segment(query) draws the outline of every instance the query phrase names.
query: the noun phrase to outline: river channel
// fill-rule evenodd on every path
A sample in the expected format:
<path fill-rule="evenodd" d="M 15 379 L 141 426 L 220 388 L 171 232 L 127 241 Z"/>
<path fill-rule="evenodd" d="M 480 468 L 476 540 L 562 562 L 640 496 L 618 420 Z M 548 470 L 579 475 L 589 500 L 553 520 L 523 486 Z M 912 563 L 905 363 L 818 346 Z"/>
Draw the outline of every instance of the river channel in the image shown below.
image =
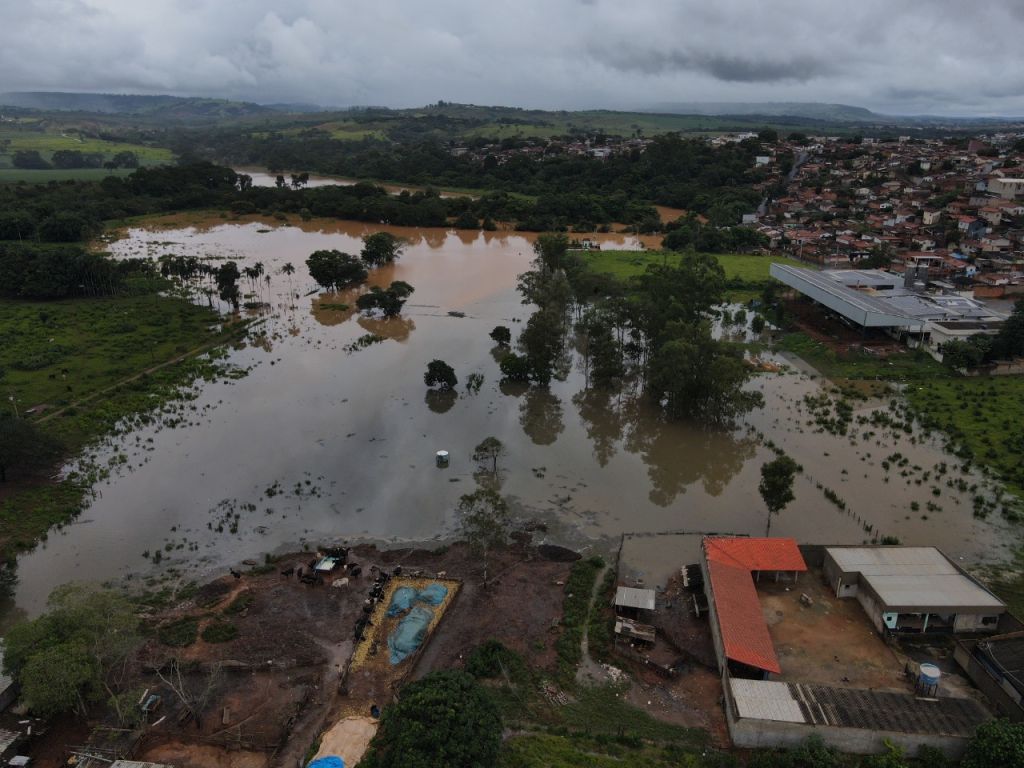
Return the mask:
<path fill-rule="evenodd" d="M 252 311 L 266 335 L 229 351 L 228 362 L 249 372 L 241 378 L 205 384 L 196 400 L 180 405 L 172 424 L 127 431 L 95 447 L 96 461 L 116 466 L 81 517 L 20 558 L 16 605 L 27 614 L 37 613 L 53 587 L 68 580 L 130 580 L 175 569 L 181 578 L 200 578 L 240 561 L 328 540 L 365 538 L 391 542 L 439 542 L 452 534 L 458 497 L 475 489 L 473 446 L 493 434 L 509 449 L 500 466 L 501 491 L 514 499 L 515 514 L 547 524 L 547 540 L 583 549 L 614 550 L 623 532 L 712 531 L 764 535 L 765 511 L 757 490 L 760 465 L 775 455 L 764 443 L 769 439 L 803 464 L 794 502 L 772 523 L 772 535 L 795 536 L 802 542 L 859 543 L 881 534 L 912 544 L 933 544 L 969 564 L 1005 557 L 1009 540 L 998 521 L 973 518 L 970 494 L 931 480 L 918 484 L 913 479 L 941 464 L 959 464 L 933 441 L 878 430 L 869 440 L 816 432 L 802 398 L 821 392 L 824 381 L 791 362 L 768 354 L 783 370 L 759 374 L 751 385 L 763 391 L 767 404 L 728 432 L 663 421 L 638 395 L 587 391 L 580 365 L 548 390 L 501 385 L 490 329 L 502 323 L 518 334 L 530 312 L 515 290 L 516 278 L 532 261 L 531 236 L 518 233 L 389 228 L 408 242 L 399 262 L 371 273 L 373 285 L 401 279 L 416 287 L 400 318 L 386 321 L 353 313 L 354 293 L 318 293 L 304 266 L 309 253 L 327 247 L 358 254 L 361 236 L 383 227 L 349 222 L 277 222 L 170 217 L 126 231 L 108 247 L 116 257 L 179 255 L 236 259 L 242 267 L 262 261 L 271 279 L 249 298 L 266 306 Z M 453 365 L 461 383 L 449 396 L 429 392 L 422 381 L 426 364 L 436 357 Z M 881 463 L 897 451 L 920 471 L 906 478 Z M 642 242 L 627 235 L 597 235 L 607 247 L 639 248 Z M 479 392 L 468 393 L 463 383 L 471 372 L 485 377 Z M 385 338 L 362 349 L 351 345 L 369 332 Z M 858 404 L 858 414 L 888 408 L 886 401 Z M 435 466 L 435 451 L 450 451 L 450 467 Z M 830 488 L 846 503 L 845 511 L 823 496 Z M 663 546 L 652 548 L 652 557 L 671 558 Z M 288 261 L 297 267 L 291 279 L 280 271 Z"/>

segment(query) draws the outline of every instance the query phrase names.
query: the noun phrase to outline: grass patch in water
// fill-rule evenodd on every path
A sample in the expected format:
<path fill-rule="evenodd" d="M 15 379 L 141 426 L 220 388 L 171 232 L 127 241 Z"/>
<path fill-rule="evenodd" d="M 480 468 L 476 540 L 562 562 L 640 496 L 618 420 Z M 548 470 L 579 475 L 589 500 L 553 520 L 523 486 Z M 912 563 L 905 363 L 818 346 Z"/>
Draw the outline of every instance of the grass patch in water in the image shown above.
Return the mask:
<path fill-rule="evenodd" d="M 15 396 L 21 413 L 38 422 L 41 428 L 60 440 L 70 456 L 119 426 L 125 430 L 158 421 L 170 427 L 185 421 L 172 413 L 171 403 L 185 396 L 196 397 L 185 388 L 197 379 L 211 379 L 228 375 L 215 354 L 189 357 L 153 371 L 145 372 L 199 348 L 229 341 L 245 333 L 246 324 L 222 325 L 222 318 L 214 311 L 179 298 L 150 294 L 40 302 L 3 299 L 0 308 L 0 386 L 6 395 Z M 0 559 L 30 548 L 53 526 L 73 518 L 82 508 L 93 483 L 109 474 L 111 468 L 86 466 L 61 481 L 37 472 L 35 476 L 11 475 L 11 481 L 18 483 L 0 504 Z"/>
<path fill-rule="evenodd" d="M 959 378 L 924 380 L 908 387 L 906 395 L 915 415 L 926 428 L 940 430 L 949 437 L 949 449 L 959 457 L 984 467 L 1012 493 L 1024 497 L 1024 377 Z"/>

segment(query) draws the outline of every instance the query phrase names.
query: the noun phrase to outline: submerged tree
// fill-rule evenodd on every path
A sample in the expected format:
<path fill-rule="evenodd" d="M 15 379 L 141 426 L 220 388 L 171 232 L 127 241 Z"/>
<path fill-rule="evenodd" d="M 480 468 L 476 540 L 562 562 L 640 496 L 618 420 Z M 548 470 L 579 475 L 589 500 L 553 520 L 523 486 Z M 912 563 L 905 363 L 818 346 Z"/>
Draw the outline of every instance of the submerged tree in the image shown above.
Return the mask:
<path fill-rule="evenodd" d="M 503 498 L 493 489 L 482 488 L 470 494 L 465 494 L 460 498 L 458 509 L 460 515 L 459 533 L 465 540 L 473 554 L 480 559 L 483 569 L 483 586 L 487 588 L 489 557 L 493 550 L 504 547 L 508 539 L 511 523 L 507 505 Z"/>
<path fill-rule="evenodd" d="M 492 474 L 497 474 L 498 468 L 498 460 L 507 453 L 505 446 L 497 437 L 489 436 L 475 447 L 472 455 L 472 459 L 485 465 L 490 462 Z"/>
<path fill-rule="evenodd" d="M 38 428 L 35 424 L 8 411 L 1 411 L 0 416 L 0 482 L 7 482 L 9 472 L 32 473 L 46 468 L 59 457 L 61 449 L 60 443 Z"/>
<path fill-rule="evenodd" d="M 737 417 L 763 404 L 763 396 L 758 392 L 745 391 L 744 386 L 752 373 L 744 361 L 742 349 L 735 345 L 713 339 L 705 322 L 698 325 L 672 324 L 666 330 L 666 341 L 653 351 L 649 365 L 648 391 L 655 402 L 661 405 L 669 416 L 675 418 L 689 418 L 711 425 L 728 425 Z"/>
<path fill-rule="evenodd" d="M 529 381 L 531 368 L 529 360 L 524 356 L 519 355 L 510 352 L 504 355 L 499 362 L 499 367 L 504 381 L 525 382 Z"/>
<path fill-rule="evenodd" d="M 219 296 L 222 300 L 231 304 L 233 308 L 237 311 L 240 303 L 240 293 L 237 282 L 241 274 L 235 261 L 227 261 L 218 268 L 215 275 Z"/>
<path fill-rule="evenodd" d="M 782 454 L 775 459 L 764 464 L 761 469 L 761 480 L 759 484 L 759 490 L 768 510 L 768 515 L 766 529 L 766 536 L 770 535 L 772 516 L 780 513 L 795 497 L 793 491 L 794 475 L 803 468 L 788 455 Z"/>
<path fill-rule="evenodd" d="M 359 259 L 349 254 L 334 250 L 319 250 L 311 254 L 306 263 L 312 278 L 322 287 L 335 290 L 359 284 L 365 281 L 368 274 L 366 268 Z"/>
<path fill-rule="evenodd" d="M 453 389 L 457 384 L 457 378 L 453 368 L 445 362 L 438 359 L 434 359 L 428 364 L 426 373 L 424 375 L 425 384 L 429 387 L 433 387 L 438 386 L 442 389 Z"/>
<path fill-rule="evenodd" d="M 388 232 L 377 232 L 363 238 L 364 245 L 360 256 L 364 261 L 373 266 L 379 266 L 393 261 L 401 255 L 405 244 L 403 240 Z"/>
<path fill-rule="evenodd" d="M 409 284 L 403 281 L 393 281 L 386 290 L 376 286 L 371 287 L 368 293 L 360 295 L 355 302 L 359 310 L 368 310 L 379 309 L 387 317 L 394 317 L 398 315 L 409 295 L 414 292 L 414 288 Z"/>
<path fill-rule="evenodd" d="M 511 332 L 508 327 L 499 325 L 493 328 L 489 335 L 498 345 L 507 346 L 511 343 Z"/>
<path fill-rule="evenodd" d="M 567 236 L 560 233 L 546 233 L 538 236 L 534 246 L 534 251 L 545 272 L 553 272 L 562 268 L 569 244 Z"/>

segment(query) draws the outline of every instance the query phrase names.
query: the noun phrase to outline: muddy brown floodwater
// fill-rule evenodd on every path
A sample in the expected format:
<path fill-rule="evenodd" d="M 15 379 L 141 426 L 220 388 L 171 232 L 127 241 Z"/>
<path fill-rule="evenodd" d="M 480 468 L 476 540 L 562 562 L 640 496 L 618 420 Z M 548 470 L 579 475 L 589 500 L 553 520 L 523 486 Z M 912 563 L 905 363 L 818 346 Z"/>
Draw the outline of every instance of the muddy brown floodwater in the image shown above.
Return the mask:
<path fill-rule="evenodd" d="M 278 175 L 282 175 L 290 184 L 291 172 L 274 173 L 262 168 L 245 167 L 247 168 L 235 168 L 236 172 L 249 175 L 254 186 L 263 187 L 276 186 Z M 351 186 L 357 184 L 361 180 L 347 177 L 310 174 L 305 186 L 310 187 L 335 186 Z M 426 187 L 411 185 L 400 185 L 375 182 L 367 182 L 383 188 L 392 194 L 398 194 L 405 191 L 411 192 L 424 191 Z M 459 192 L 439 191 L 439 197 L 457 197 L 462 196 Z"/>
<path fill-rule="evenodd" d="M 579 365 L 548 390 L 502 386 L 489 330 L 502 323 L 518 334 L 530 312 L 515 292 L 515 280 L 532 259 L 530 235 L 389 228 L 409 242 L 399 263 L 371 273 L 374 285 L 402 279 L 416 288 L 401 317 L 387 322 L 358 316 L 350 308 L 354 294 L 318 294 L 303 263 L 312 251 L 331 247 L 356 254 L 362 236 L 382 227 L 353 223 L 277 223 L 169 217 L 144 228 L 133 228 L 109 247 L 117 257 L 175 254 L 237 259 L 242 267 L 261 261 L 272 279 L 255 298 L 268 304 L 262 319 L 266 339 L 230 351 L 229 362 L 252 370 L 243 379 L 205 384 L 198 398 L 171 415 L 182 423 L 127 430 L 94 449 L 99 464 L 124 456 L 78 520 L 20 559 L 17 605 L 29 614 L 39 611 L 52 587 L 72 579 L 121 579 L 179 569 L 180 578 L 200 578 L 225 565 L 327 539 L 440 540 L 451 534 L 458 497 L 476 488 L 471 451 L 485 436 L 495 435 L 509 448 L 501 464 L 502 491 L 515 498 L 517 513 L 549 523 L 548 539 L 586 549 L 615 550 L 622 532 L 708 531 L 764 534 L 765 512 L 757 491 L 760 464 L 774 456 L 757 433 L 785 449 L 804 466 L 794 501 L 773 523 L 772 532 L 810 542 L 862 542 L 877 534 L 897 536 L 905 543 L 938 545 L 967 564 L 1003 557 L 1012 539 L 997 524 L 972 517 L 970 494 L 931 480 L 916 485 L 915 479 L 945 461 L 958 479 L 957 462 L 934 443 L 878 430 L 869 440 L 815 432 L 802 398 L 821 391 L 822 383 L 796 368 L 758 375 L 752 385 L 765 393 L 766 405 L 730 432 L 709 432 L 687 424 L 663 422 L 638 396 L 586 391 Z M 436 357 L 453 365 L 461 383 L 456 394 L 428 393 L 422 378 L 427 363 Z M 674 554 L 651 536 L 650 572 L 671 572 Z M 905 478 L 880 463 L 896 451 L 921 469 Z M 639 247 L 638 240 L 620 235 L 600 235 L 608 247 Z M 461 385 L 472 372 L 484 375 L 483 387 L 472 395 Z M 386 339 L 352 352 L 352 343 L 369 332 Z M 435 467 L 435 451 L 451 452 L 450 468 Z M 848 506 L 843 511 L 823 496 L 831 488 Z M 142 554 L 160 550 L 164 560 L 156 566 Z M 297 267 L 291 280 L 279 270 L 288 261 Z M 869 402 L 858 413 L 889 405 Z"/>

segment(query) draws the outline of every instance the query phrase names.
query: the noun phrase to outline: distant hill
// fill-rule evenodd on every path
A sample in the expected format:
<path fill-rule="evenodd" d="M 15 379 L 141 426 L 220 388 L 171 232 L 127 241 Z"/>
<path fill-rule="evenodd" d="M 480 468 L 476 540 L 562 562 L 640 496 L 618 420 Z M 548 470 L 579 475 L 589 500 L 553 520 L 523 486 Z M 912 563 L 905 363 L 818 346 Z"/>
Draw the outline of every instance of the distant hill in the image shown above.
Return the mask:
<path fill-rule="evenodd" d="M 155 117 L 184 120 L 241 117 L 271 114 L 276 110 L 253 103 L 208 98 L 167 96 L 48 92 L 14 92 L 0 94 L 0 105 L 47 111 L 62 111 Z"/>
<path fill-rule="evenodd" d="M 718 116 L 736 116 L 797 117 L 834 122 L 874 122 L 885 118 L 865 108 L 840 104 L 832 104 L 812 102 L 681 102 L 656 104 L 646 111 L 675 114 Z"/>

